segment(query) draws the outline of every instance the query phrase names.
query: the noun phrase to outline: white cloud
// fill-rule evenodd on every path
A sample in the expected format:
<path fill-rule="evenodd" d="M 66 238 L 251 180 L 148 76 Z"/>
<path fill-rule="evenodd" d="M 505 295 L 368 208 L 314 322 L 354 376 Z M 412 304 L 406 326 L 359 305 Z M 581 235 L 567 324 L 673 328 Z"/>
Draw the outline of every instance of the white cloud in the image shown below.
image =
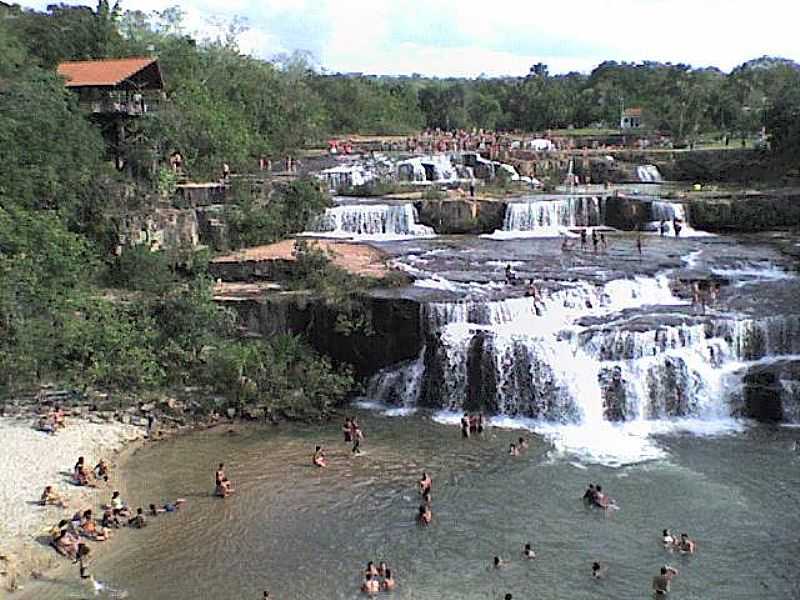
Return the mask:
<path fill-rule="evenodd" d="M 264 57 L 299 49 L 311 50 L 328 71 L 358 71 L 378 73 L 418 73 L 442 75 L 525 74 L 532 63 L 542 61 L 551 66 L 551 72 L 588 71 L 603 60 L 684 62 L 699 66 L 715 65 L 727 70 L 746 60 L 767 54 L 800 60 L 800 38 L 795 31 L 800 11 L 800 4 L 782 0 L 763 0 L 757 3 L 746 0 L 575 0 L 556 2 L 533 0 L 349 0 L 177 0 L 177 4 L 187 13 L 187 30 L 214 35 L 208 19 L 246 17 L 251 28 L 241 39 L 242 50 Z M 144 10 L 161 9 L 176 4 L 176 0 L 140 0 L 135 7 Z M 32 4 L 41 10 L 48 2 L 40 0 Z"/>

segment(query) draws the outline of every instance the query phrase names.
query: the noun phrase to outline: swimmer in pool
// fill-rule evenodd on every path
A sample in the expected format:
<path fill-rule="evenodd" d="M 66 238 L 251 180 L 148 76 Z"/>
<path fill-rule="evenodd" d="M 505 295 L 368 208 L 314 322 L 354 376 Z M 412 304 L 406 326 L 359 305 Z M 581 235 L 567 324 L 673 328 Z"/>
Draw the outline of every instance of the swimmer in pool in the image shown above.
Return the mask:
<path fill-rule="evenodd" d="M 379 582 L 374 577 L 371 573 L 367 573 L 363 582 L 362 581 L 361 590 L 364 593 L 371 594 L 379 592 L 380 586 Z"/>
<path fill-rule="evenodd" d="M 672 567 L 666 565 L 660 569 L 660 574 L 654 577 L 652 583 L 652 588 L 657 598 L 658 597 L 663 597 L 667 595 L 670 590 L 671 585 L 671 581 L 674 576 L 678 575 L 678 571 Z"/>
<path fill-rule="evenodd" d="M 682 533 L 678 546 L 681 552 L 684 553 L 691 554 L 695 553 L 696 547 L 695 542 L 690 539 L 686 533 Z"/>
<path fill-rule="evenodd" d="M 318 445 L 315 447 L 315 451 L 312 460 L 313 465 L 320 467 L 327 467 L 327 460 L 324 453 L 322 446 Z"/>
<path fill-rule="evenodd" d="M 662 543 L 666 546 L 673 546 L 676 541 L 674 537 L 668 529 L 664 529 L 662 533 Z"/>
<path fill-rule="evenodd" d="M 420 491 L 423 495 L 426 491 L 431 492 L 432 481 L 428 474 L 424 471 L 420 480 L 419 481 L 419 485 Z"/>
<path fill-rule="evenodd" d="M 396 582 L 392 574 L 391 569 L 387 568 L 384 575 L 384 580 L 380 584 L 380 589 L 383 591 L 389 591 L 393 590 L 396 586 Z"/>
<path fill-rule="evenodd" d="M 430 524 L 432 520 L 432 512 L 429 506 L 424 505 L 420 505 L 418 511 L 417 520 L 420 525 L 426 526 Z"/>

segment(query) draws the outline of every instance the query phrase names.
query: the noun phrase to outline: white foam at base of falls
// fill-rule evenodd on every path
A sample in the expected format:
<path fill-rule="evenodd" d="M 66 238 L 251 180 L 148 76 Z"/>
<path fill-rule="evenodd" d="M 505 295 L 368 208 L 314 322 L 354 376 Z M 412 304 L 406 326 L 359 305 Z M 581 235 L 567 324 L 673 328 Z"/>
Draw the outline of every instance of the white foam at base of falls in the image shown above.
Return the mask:
<path fill-rule="evenodd" d="M 538 420 L 497 415 L 489 418 L 489 426 L 505 429 L 527 431 L 541 435 L 555 447 L 550 457 L 571 460 L 577 457 L 581 462 L 615 468 L 668 458 L 668 452 L 654 436 L 686 435 L 705 436 L 716 436 L 737 433 L 745 430 L 748 421 L 731 418 L 706 419 L 680 418 L 665 420 L 640 420 L 622 423 L 562 424 L 549 423 Z M 441 424 L 458 426 L 463 413 L 452 411 L 439 411 L 432 416 L 433 420 Z"/>
<path fill-rule="evenodd" d="M 416 238 L 425 238 L 436 237 L 431 227 L 419 224 L 417 212 L 413 204 L 405 204 L 347 204 L 326 209 L 324 213 L 311 221 L 309 230 L 299 235 L 305 236 L 372 241 L 393 241 Z"/>

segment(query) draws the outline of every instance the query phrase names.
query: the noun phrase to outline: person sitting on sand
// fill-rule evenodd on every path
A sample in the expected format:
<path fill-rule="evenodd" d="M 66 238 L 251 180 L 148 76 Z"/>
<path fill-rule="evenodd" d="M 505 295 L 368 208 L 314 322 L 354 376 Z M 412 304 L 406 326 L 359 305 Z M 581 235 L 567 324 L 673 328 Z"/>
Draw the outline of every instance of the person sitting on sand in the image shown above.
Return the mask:
<path fill-rule="evenodd" d="M 52 537 L 53 539 L 52 543 L 57 552 L 67 557 L 72 559 L 76 558 L 80 543 L 80 537 L 69 530 L 69 524 L 67 520 L 62 520 L 57 527 L 54 528 Z"/>
<path fill-rule="evenodd" d="M 144 513 L 143 508 L 139 507 L 134 517 L 130 519 L 128 523 L 129 527 L 139 528 L 141 529 L 147 525 Z"/>
<path fill-rule="evenodd" d="M 523 550 L 523 556 L 527 559 L 535 559 L 536 555 L 530 543 L 526 543 Z"/>
<path fill-rule="evenodd" d="M 520 450 L 524 450 L 528 449 L 529 445 L 527 441 L 524 437 L 519 437 L 518 440 L 518 447 Z"/>
<path fill-rule="evenodd" d="M 666 565 L 660 569 L 660 574 L 654 577 L 652 583 L 652 587 L 656 596 L 661 597 L 666 596 L 670 590 L 672 578 L 679 574 L 677 570 L 670 566 Z"/>
<path fill-rule="evenodd" d="M 48 414 L 39 418 L 36 423 L 36 429 L 47 433 L 53 435 L 55 435 L 57 428 L 57 426 L 52 414 Z"/>
<path fill-rule="evenodd" d="M 511 443 L 509 448 L 509 452 L 508 452 L 510 456 L 519 456 L 519 451 L 514 443 Z"/>
<path fill-rule="evenodd" d="M 90 509 L 83 512 L 83 519 L 81 525 L 81 531 L 84 536 L 95 541 L 103 541 L 107 540 L 109 536 L 104 527 L 98 527 L 93 517 L 92 510 Z"/>
<path fill-rule="evenodd" d="M 110 506 L 115 517 L 116 516 L 126 518 L 130 516 L 131 513 L 129 508 L 125 504 L 122 499 L 119 491 L 113 491 Z"/>
<path fill-rule="evenodd" d="M 55 505 L 63 508 L 67 507 L 67 502 L 55 491 L 51 485 L 45 486 L 45 488 L 40 499 L 41 506 L 51 505 Z"/>
<path fill-rule="evenodd" d="M 396 586 L 396 582 L 392 574 L 391 570 L 387 568 L 384 574 L 384 580 L 380 584 L 380 589 L 383 591 L 389 591 L 393 590 Z"/>
<path fill-rule="evenodd" d="M 94 468 L 94 473 L 98 479 L 102 479 L 103 481 L 107 482 L 110 474 L 110 465 L 106 460 L 101 458 L 98 464 Z"/>
<path fill-rule="evenodd" d="M 315 466 L 323 468 L 323 467 L 327 467 L 328 463 L 324 452 L 321 445 L 317 445 L 312 459 L 312 464 Z"/>
<path fill-rule="evenodd" d="M 678 546 L 679 550 L 683 553 L 693 554 L 696 550 L 696 546 L 695 542 L 690 539 L 686 533 L 681 533 L 681 537 Z"/>
<path fill-rule="evenodd" d="M 426 491 L 430 493 L 432 485 L 432 481 L 430 477 L 427 472 L 423 472 L 419 482 L 420 493 L 424 495 Z"/>
<path fill-rule="evenodd" d="M 94 486 L 95 484 L 94 478 L 92 474 L 85 465 L 85 460 L 83 456 L 80 456 L 73 469 L 73 480 L 77 485 L 84 486 Z"/>
<path fill-rule="evenodd" d="M 420 505 L 418 511 L 417 520 L 420 525 L 426 526 L 430 524 L 432 520 L 432 512 L 429 506 L 424 505 Z"/>
<path fill-rule="evenodd" d="M 376 593 L 380 591 L 380 586 L 378 580 L 374 578 L 373 574 L 367 573 L 363 582 L 361 586 L 361 592 L 369 594 Z"/>

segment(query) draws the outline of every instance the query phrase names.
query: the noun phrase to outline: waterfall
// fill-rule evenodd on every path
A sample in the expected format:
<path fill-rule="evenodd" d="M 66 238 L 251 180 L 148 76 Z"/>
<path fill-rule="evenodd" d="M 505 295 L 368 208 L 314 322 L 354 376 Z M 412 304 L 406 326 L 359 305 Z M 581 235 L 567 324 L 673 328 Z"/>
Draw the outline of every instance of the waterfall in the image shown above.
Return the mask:
<path fill-rule="evenodd" d="M 656 166 L 652 165 L 641 165 L 636 167 L 636 173 L 640 182 L 649 183 L 659 183 L 663 181 L 662 175 Z"/>
<path fill-rule="evenodd" d="M 605 204 L 602 198 L 583 196 L 573 196 L 559 200 L 540 200 L 524 202 L 512 202 L 507 205 L 504 220 L 503 229 L 485 237 L 500 239 L 519 237 L 556 237 L 565 233 L 569 228 L 602 226 Z"/>
<path fill-rule="evenodd" d="M 418 223 L 418 214 L 412 203 L 391 205 L 387 204 L 362 204 L 342 205 L 326 209 L 323 214 L 313 219 L 305 235 L 381 240 L 387 240 L 417 237 L 433 237 L 434 233 L 432 228 Z"/>
<path fill-rule="evenodd" d="M 648 229 L 652 231 L 659 231 L 663 220 L 666 235 L 675 236 L 675 221 L 679 222 L 681 227 L 680 237 L 703 237 L 712 235 L 712 234 L 694 229 L 691 225 L 686 205 L 681 203 L 666 202 L 660 201 L 653 201 L 651 204 L 651 221 L 648 225 Z"/>
<path fill-rule="evenodd" d="M 609 421 L 647 421 L 673 417 L 728 418 L 732 412 L 728 396 L 741 385 L 741 366 L 765 356 L 800 355 L 800 316 L 794 315 L 762 319 L 704 318 L 676 313 L 669 307 L 687 304 L 673 295 L 667 277 L 620 279 L 600 285 L 577 281 L 558 291 L 540 293 L 538 298 L 526 297 L 492 301 L 431 302 L 422 306 L 427 343 L 424 355 L 411 365 L 402 365 L 393 381 L 384 372 L 372 379 L 371 388 L 383 402 L 455 411 L 470 410 L 553 423 L 575 423 L 600 426 Z"/>

